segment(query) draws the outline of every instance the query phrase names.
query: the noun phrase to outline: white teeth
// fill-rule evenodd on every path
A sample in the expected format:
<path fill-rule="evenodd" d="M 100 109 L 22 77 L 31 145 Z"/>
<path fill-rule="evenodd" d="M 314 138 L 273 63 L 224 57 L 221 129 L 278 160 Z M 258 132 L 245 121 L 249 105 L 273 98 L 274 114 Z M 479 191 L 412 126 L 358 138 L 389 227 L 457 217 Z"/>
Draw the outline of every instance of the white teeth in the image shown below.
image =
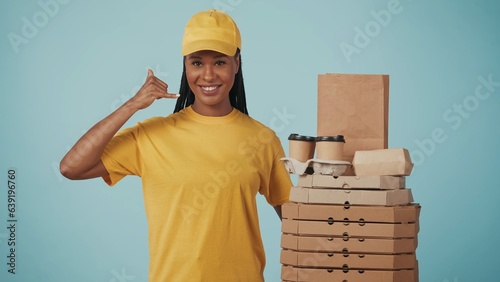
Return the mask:
<path fill-rule="evenodd" d="M 216 89 L 218 87 L 214 86 L 209 86 L 211 87 L 202 87 L 203 90 L 208 91 L 212 91 Z"/>

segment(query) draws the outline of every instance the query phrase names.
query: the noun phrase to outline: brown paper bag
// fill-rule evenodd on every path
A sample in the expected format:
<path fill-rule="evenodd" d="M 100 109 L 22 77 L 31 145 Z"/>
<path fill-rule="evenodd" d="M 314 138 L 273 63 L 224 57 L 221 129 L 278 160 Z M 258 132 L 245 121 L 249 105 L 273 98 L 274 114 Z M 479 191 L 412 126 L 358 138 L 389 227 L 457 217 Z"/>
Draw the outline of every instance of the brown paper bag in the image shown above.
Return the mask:
<path fill-rule="evenodd" d="M 319 74 L 318 79 L 318 109 L 317 136 L 334 135 L 344 135 L 346 142 L 344 148 L 344 160 L 352 162 L 355 151 L 360 150 L 388 149 L 388 116 L 389 94 L 389 75 L 367 74 Z M 347 173 L 352 175 L 352 171 Z"/>

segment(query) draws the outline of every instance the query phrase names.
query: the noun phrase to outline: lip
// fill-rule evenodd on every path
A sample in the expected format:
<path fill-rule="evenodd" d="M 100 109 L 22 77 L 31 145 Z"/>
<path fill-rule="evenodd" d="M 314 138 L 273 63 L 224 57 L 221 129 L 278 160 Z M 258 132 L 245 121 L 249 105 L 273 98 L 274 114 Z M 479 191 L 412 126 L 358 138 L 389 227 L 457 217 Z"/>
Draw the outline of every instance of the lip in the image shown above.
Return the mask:
<path fill-rule="evenodd" d="M 199 85 L 199 89 L 200 88 L 202 93 L 206 95 L 213 95 L 217 93 L 220 87 L 220 85 Z"/>

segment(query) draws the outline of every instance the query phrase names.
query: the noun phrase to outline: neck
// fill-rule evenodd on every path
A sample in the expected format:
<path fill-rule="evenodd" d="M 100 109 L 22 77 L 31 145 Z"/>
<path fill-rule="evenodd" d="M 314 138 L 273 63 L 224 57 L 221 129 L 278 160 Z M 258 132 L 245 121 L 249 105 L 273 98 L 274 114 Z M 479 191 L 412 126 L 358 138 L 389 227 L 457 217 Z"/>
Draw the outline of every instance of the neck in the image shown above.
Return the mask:
<path fill-rule="evenodd" d="M 213 116 L 215 117 L 228 115 L 233 109 L 233 108 L 230 103 L 225 104 L 223 105 L 211 106 L 207 106 L 203 105 L 201 106 L 195 101 L 192 105 L 192 109 L 197 113 L 204 116 Z"/>

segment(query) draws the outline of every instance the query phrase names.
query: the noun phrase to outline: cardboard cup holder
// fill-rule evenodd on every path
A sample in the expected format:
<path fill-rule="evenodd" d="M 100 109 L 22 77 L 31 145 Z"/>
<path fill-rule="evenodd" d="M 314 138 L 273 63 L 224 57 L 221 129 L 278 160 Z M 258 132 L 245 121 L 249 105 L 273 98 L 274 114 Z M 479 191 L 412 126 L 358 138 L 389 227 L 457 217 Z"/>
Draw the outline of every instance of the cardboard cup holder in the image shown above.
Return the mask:
<path fill-rule="evenodd" d="M 310 159 L 305 162 L 301 162 L 293 158 L 284 157 L 279 160 L 283 161 L 286 168 L 289 173 L 300 175 L 311 174 L 331 175 L 335 177 L 341 176 L 352 163 L 346 161 L 332 160 Z M 310 171 L 312 166 L 312 172 Z"/>

